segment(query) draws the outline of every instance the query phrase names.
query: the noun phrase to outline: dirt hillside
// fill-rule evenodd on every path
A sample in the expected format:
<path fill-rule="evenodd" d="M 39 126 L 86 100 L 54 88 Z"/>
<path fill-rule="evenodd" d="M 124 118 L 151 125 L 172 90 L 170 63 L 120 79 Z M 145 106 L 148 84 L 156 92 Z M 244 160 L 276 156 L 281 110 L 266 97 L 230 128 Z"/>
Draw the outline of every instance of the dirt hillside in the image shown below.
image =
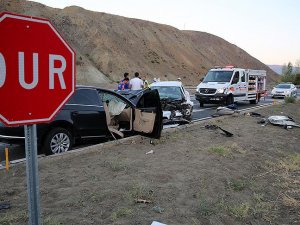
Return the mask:
<path fill-rule="evenodd" d="M 0 1 L 0 11 L 8 11 L 46 18 L 50 19 L 55 26 L 63 36 L 77 52 L 77 79 L 78 83 L 83 84 L 103 85 L 120 80 L 124 72 L 128 72 L 132 75 L 135 71 L 139 71 L 142 77 L 151 80 L 155 77 L 159 77 L 163 80 L 173 80 L 180 76 L 186 85 L 195 85 L 199 83 L 199 79 L 206 73 L 208 69 L 214 66 L 232 64 L 238 67 L 256 69 L 262 69 L 267 70 L 268 78 L 268 82 L 273 82 L 278 79 L 278 75 L 274 73 L 271 69 L 255 58 L 240 48 L 216 36 L 202 32 L 179 30 L 171 26 L 98 12 L 89 11 L 79 7 L 75 6 L 59 9 L 52 8 L 38 3 L 22 0 Z"/>

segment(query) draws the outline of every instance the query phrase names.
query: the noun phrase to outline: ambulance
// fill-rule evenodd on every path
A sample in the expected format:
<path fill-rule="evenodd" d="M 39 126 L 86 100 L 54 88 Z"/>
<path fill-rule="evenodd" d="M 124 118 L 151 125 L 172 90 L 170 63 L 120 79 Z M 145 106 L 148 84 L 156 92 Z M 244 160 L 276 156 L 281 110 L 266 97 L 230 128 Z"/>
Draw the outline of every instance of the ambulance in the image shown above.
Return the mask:
<path fill-rule="evenodd" d="M 217 67 L 210 69 L 206 75 L 201 83 L 197 86 L 195 96 L 199 102 L 201 108 L 206 104 L 220 104 L 229 105 L 241 101 L 248 101 L 252 104 L 257 104 L 266 91 L 266 70 L 257 70 L 237 68 L 230 66 L 221 67 Z"/>

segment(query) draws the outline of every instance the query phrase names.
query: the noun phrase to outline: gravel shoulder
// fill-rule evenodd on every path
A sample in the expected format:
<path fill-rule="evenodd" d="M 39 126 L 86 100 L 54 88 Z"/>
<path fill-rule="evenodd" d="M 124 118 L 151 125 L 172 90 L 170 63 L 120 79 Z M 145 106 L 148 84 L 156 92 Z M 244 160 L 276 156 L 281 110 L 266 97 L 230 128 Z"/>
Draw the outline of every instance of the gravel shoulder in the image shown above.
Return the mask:
<path fill-rule="evenodd" d="M 89 150 L 53 157 L 39 159 L 39 168 L 42 220 L 45 225 L 67 224 L 65 225 L 110 224 L 150 224 L 155 220 L 170 225 L 195 224 L 193 225 L 208 224 L 300 224 L 300 128 L 286 129 L 272 125 L 262 126 L 256 122 L 261 120 L 243 113 L 222 117 L 167 132 L 158 140 L 151 140 L 147 138 L 133 139 L 114 145 L 100 145 Z M 0 225 L 27 224 L 27 197 L 25 165 L 19 165 L 11 168 L 8 173 L 4 170 L 0 170 L 0 203 L 10 203 L 11 209 L 0 210 Z M 265 116 L 278 115 L 289 115 L 300 124 L 300 103 L 277 105 L 255 111 Z M 227 137 L 219 130 L 210 130 L 205 128 L 206 124 L 219 126 L 235 135 Z"/>

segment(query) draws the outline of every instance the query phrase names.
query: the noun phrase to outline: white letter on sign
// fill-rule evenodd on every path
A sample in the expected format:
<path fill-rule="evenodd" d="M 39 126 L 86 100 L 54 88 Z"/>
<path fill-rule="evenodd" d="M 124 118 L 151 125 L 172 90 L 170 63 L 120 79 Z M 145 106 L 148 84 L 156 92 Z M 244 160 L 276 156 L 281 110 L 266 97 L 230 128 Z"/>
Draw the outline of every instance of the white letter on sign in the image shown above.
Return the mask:
<path fill-rule="evenodd" d="M 25 79 L 24 70 L 24 52 L 19 52 L 19 82 L 23 88 L 27 89 L 31 89 L 35 88 L 38 82 L 38 53 L 33 53 L 33 79 L 31 83 L 26 83 Z"/>
<path fill-rule="evenodd" d="M 63 73 L 66 68 L 66 61 L 64 57 L 60 55 L 54 55 L 50 54 L 49 57 L 49 89 L 54 89 L 54 74 L 57 74 L 59 79 L 60 84 L 62 89 L 66 89 L 66 87 L 65 82 L 63 77 Z M 59 68 L 54 68 L 54 64 L 55 60 L 59 60 L 61 63 L 61 67 Z"/>
<path fill-rule="evenodd" d="M 6 67 L 5 60 L 2 54 L 0 52 L 0 88 L 2 87 L 5 81 L 6 77 Z"/>

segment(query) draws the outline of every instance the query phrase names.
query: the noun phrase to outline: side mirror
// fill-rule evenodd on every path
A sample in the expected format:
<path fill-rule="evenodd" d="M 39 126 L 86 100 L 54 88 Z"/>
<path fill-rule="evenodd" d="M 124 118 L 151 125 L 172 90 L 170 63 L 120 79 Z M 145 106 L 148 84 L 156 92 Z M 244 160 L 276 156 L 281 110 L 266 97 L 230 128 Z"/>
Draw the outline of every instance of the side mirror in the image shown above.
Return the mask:
<path fill-rule="evenodd" d="M 205 77 L 200 78 L 200 82 L 201 82 L 205 79 L 204 78 Z"/>

